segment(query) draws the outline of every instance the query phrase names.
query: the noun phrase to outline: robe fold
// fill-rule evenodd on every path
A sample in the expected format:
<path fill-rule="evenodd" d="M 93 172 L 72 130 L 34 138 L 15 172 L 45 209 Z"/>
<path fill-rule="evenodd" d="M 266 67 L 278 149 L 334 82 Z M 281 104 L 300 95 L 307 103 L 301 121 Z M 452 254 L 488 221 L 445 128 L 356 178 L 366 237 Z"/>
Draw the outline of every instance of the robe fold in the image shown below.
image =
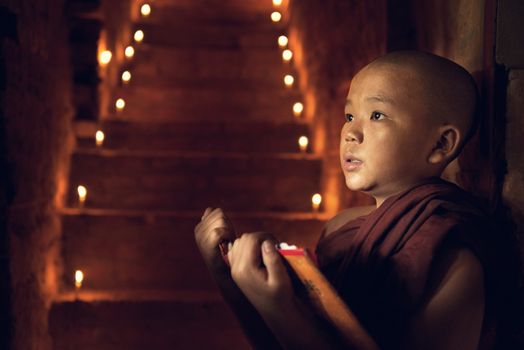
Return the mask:
<path fill-rule="evenodd" d="M 472 251 L 483 265 L 485 277 L 488 272 L 490 224 L 486 215 L 472 196 L 457 186 L 438 178 L 430 178 L 399 194 L 386 199 L 381 206 L 369 214 L 348 222 L 328 235 L 323 233 L 317 246 L 316 252 L 320 268 L 371 335 L 383 349 L 402 349 L 410 319 L 420 306 L 427 291 L 430 271 L 440 252 L 452 246 L 466 247 Z M 486 308 L 480 349 L 490 347 L 481 345 L 492 340 L 482 339 L 488 332 L 492 338 L 493 323 L 489 318 L 489 293 L 486 293 Z"/>

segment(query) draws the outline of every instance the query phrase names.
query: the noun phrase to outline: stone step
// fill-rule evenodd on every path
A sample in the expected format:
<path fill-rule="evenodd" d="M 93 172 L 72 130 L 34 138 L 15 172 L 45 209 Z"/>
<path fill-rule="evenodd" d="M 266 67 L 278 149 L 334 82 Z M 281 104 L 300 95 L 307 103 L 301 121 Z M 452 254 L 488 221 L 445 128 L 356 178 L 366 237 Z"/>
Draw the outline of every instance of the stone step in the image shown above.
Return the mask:
<path fill-rule="evenodd" d="M 279 89 L 251 89 L 247 90 L 242 87 L 202 84 L 198 86 L 184 86 L 167 88 L 158 88 L 154 86 L 134 85 L 116 89 L 114 93 L 114 100 L 121 97 L 126 101 L 125 114 L 132 112 L 141 115 L 149 115 L 157 111 L 162 114 L 170 114 L 175 115 L 182 110 L 194 118 L 199 119 L 203 112 L 213 114 L 212 120 L 231 111 L 252 111 L 268 109 L 280 109 L 279 115 L 287 113 L 292 115 L 292 107 L 294 103 L 301 101 L 301 97 L 298 91 L 288 91 L 283 87 Z"/>
<path fill-rule="evenodd" d="M 225 100 L 215 104 L 208 101 L 203 101 L 199 106 L 192 103 L 184 103 L 180 105 L 173 105 L 174 103 L 159 104 L 145 103 L 138 98 L 134 99 L 126 100 L 126 108 L 122 111 L 115 111 L 112 105 L 108 113 L 116 119 L 132 122 L 148 122 L 152 123 L 163 122 L 177 122 L 198 121 L 202 122 L 219 121 L 228 122 L 251 121 L 268 121 L 278 123 L 289 123 L 297 120 L 292 111 L 293 104 L 290 99 L 285 105 L 276 103 L 269 105 L 254 106 L 247 103 L 243 105 L 234 105 Z"/>
<path fill-rule="evenodd" d="M 199 82 L 203 80 L 212 80 L 236 82 L 242 86 L 270 86 L 283 88 L 283 77 L 287 74 L 295 74 L 291 64 L 283 62 L 280 51 L 276 49 L 220 49 L 204 47 L 189 48 L 185 47 L 176 48 L 146 45 L 139 45 L 137 49 L 135 58 L 127 64 L 126 68 L 132 73 L 132 83 L 153 81 L 157 84 L 166 85 L 171 81 Z"/>
<path fill-rule="evenodd" d="M 115 298 L 111 291 L 102 298 L 92 297 L 92 293 L 80 293 L 80 301 L 67 297 L 56 300 L 51 308 L 49 316 L 49 327 L 55 349 L 66 350 L 110 350 L 119 349 L 134 350 L 153 349 L 157 350 L 188 349 L 250 349 L 249 345 L 232 313 L 224 302 L 218 299 L 210 299 L 190 295 L 181 297 L 175 295 L 164 298 L 155 298 L 155 293 L 147 292 L 147 298 L 137 298 L 133 293 Z"/>
<path fill-rule="evenodd" d="M 223 48 L 238 47 L 277 47 L 276 38 L 287 31 L 285 21 L 274 23 L 271 19 L 271 11 L 255 12 L 237 11 L 230 9 L 220 11 L 203 8 L 195 8 L 187 9 L 180 7 L 165 7 L 160 11 L 156 11 L 150 18 L 138 20 L 133 29 L 143 31 L 145 35 L 143 42 L 159 45 L 192 46 L 199 45 L 209 47 L 219 47 Z"/>
<path fill-rule="evenodd" d="M 272 11 L 275 7 L 270 0 L 248 0 L 250 1 L 242 0 L 153 0 L 152 5 L 154 10 L 164 11 L 168 8 L 190 9 L 198 11 L 216 12 L 225 11 L 223 12 L 232 11 L 241 11 L 244 13 L 263 12 Z"/>
<path fill-rule="evenodd" d="M 235 123 L 209 122 L 204 125 L 200 122 L 191 121 L 175 123 L 133 123 L 122 121 L 104 121 L 99 127 L 105 134 L 103 149 L 128 150 L 163 151 L 230 152 L 272 153 L 283 152 L 299 152 L 298 141 L 300 136 L 310 136 L 308 125 L 303 123 L 281 123 L 255 122 L 250 123 L 242 122 Z M 95 124 L 77 139 L 77 146 L 81 148 L 96 148 L 94 137 L 97 128 Z"/>
<path fill-rule="evenodd" d="M 98 208 L 198 210 L 209 205 L 221 206 L 230 210 L 244 210 L 309 211 L 311 194 L 320 191 L 321 159 L 311 154 L 262 154 L 256 155 L 228 153 L 219 154 L 180 152 L 160 153 L 111 151 L 107 150 L 84 150 L 75 152 L 72 158 L 70 189 L 68 201 L 70 206 L 77 206 L 76 187 L 81 184 L 88 188 L 86 207 Z"/>
<path fill-rule="evenodd" d="M 150 16 L 139 19 L 157 23 L 168 23 L 184 21 L 193 21 L 198 24 L 221 23 L 227 23 L 240 25 L 247 24 L 251 26 L 267 24 L 276 24 L 270 21 L 269 14 L 276 10 L 283 11 L 282 7 L 277 8 L 273 5 L 271 0 L 247 1 L 191 0 L 174 0 L 161 1 L 156 0 L 152 5 L 152 12 Z"/>
<path fill-rule="evenodd" d="M 215 285 L 203 262 L 194 240 L 194 228 L 199 221 L 204 209 L 193 212 L 171 212 L 115 211 L 87 209 L 65 209 L 63 215 L 63 232 L 64 286 L 73 286 L 73 274 L 76 269 L 81 269 L 85 274 L 84 287 L 92 290 L 125 289 L 135 290 L 148 289 L 187 291 L 215 290 Z M 307 213 L 291 213 L 287 214 L 226 212 L 238 233 L 260 231 L 272 232 L 279 240 L 307 247 L 314 247 L 326 219 L 323 214 Z"/>

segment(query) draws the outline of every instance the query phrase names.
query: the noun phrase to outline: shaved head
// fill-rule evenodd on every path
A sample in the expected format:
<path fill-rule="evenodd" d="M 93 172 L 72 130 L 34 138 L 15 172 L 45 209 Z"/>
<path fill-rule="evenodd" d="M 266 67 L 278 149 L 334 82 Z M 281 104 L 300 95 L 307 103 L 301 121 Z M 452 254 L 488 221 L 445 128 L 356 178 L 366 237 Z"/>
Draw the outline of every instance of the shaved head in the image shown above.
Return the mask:
<path fill-rule="evenodd" d="M 442 57 L 428 53 L 412 51 L 400 51 L 389 53 L 380 57 L 366 66 L 363 70 L 381 68 L 393 68 L 397 70 L 401 70 L 412 86 L 410 88 L 414 97 L 426 103 L 429 111 L 428 116 L 438 123 L 452 124 L 459 128 L 462 132 L 463 137 L 459 151 L 476 130 L 477 124 L 477 112 L 478 94 L 475 82 L 469 72 L 459 65 L 452 61 Z"/>

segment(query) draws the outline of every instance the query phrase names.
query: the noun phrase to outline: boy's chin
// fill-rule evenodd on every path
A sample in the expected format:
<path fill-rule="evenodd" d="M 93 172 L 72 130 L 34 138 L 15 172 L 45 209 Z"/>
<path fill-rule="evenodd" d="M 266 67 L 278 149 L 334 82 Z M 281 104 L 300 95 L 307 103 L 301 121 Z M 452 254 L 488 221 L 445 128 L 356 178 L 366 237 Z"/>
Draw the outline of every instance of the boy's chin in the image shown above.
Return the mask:
<path fill-rule="evenodd" d="M 352 191 L 365 192 L 369 191 L 370 187 L 371 187 L 369 183 L 369 182 L 357 175 L 358 176 L 352 175 L 354 176 L 346 176 L 345 180 L 346 186 L 348 189 Z"/>

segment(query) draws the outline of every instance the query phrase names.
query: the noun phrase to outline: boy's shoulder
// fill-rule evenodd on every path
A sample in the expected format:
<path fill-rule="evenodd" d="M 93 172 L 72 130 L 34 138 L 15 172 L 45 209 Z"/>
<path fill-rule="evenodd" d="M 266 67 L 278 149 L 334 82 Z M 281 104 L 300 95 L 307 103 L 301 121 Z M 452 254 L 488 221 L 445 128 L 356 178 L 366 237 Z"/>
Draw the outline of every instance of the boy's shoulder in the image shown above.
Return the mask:
<path fill-rule="evenodd" d="M 344 224 L 361 216 L 368 214 L 376 208 L 374 204 L 369 206 L 352 207 L 343 210 L 338 213 L 333 217 L 327 221 L 324 227 L 325 235 L 326 237 L 338 229 Z"/>

